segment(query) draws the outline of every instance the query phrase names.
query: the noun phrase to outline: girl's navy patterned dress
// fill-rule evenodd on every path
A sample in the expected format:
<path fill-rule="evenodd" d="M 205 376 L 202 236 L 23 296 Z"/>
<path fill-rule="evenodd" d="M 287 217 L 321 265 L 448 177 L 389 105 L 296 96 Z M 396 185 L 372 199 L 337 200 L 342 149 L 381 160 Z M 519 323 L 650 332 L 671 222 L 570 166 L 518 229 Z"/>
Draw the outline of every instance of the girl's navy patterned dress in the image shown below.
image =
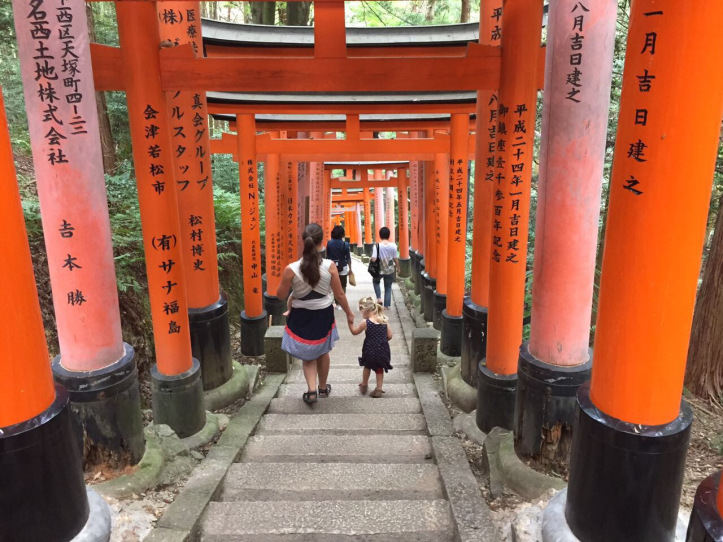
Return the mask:
<path fill-rule="evenodd" d="M 387 338 L 387 324 L 377 324 L 368 319 L 366 321 L 366 333 L 362 351 L 362 356 L 358 358 L 360 366 L 367 368 L 373 371 L 384 370 L 385 373 L 394 368 L 390 365 L 391 357 L 389 342 Z"/>

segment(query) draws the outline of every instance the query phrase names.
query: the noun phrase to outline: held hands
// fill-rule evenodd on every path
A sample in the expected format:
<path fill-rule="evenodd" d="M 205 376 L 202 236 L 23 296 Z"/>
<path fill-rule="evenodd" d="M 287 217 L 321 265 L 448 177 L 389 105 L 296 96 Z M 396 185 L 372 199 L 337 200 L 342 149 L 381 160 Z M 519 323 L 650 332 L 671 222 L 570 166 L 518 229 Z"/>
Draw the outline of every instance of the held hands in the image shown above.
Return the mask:
<path fill-rule="evenodd" d="M 353 313 L 352 312 L 348 312 L 350 313 L 347 313 L 347 322 L 350 329 L 352 329 L 354 324 L 355 317 Z"/>

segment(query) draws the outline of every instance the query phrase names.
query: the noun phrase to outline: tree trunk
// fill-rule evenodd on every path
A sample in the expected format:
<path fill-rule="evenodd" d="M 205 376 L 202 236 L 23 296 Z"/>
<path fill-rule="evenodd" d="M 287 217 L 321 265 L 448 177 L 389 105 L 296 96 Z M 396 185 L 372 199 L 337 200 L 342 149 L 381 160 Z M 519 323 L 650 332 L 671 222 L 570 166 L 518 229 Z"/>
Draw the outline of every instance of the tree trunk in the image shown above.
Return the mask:
<path fill-rule="evenodd" d="M 96 92 L 96 100 L 103 161 L 104 172 L 109 175 L 116 169 L 117 163 L 117 157 L 115 143 L 112 132 L 107 107 L 106 97 L 104 92 Z M 89 39 L 92 42 L 96 42 L 95 25 L 92 4 L 88 3 L 86 6 L 86 11 Z"/>
<path fill-rule="evenodd" d="M 286 24 L 289 26 L 308 26 L 309 22 L 310 6 L 311 2 L 288 2 L 286 11 L 287 15 Z"/>
<path fill-rule="evenodd" d="M 697 296 L 686 370 L 686 383 L 690 391 L 701 397 L 719 402 L 723 391 L 723 319 L 723 200 L 718 211 L 715 229 L 700 289 Z"/>
<path fill-rule="evenodd" d="M 471 4 L 470 0 L 461 0 L 461 12 L 460 23 L 465 23 L 469 22 L 470 18 L 471 8 Z"/>
<path fill-rule="evenodd" d="M 426 12 L 425 19 L 428 22 L 432 22 L 434 21 L 434 17 L 436 0 L 427 0 Z"/>
<path fill-rule="evenodd" d="M 252 24 L 275 25 L 275 16 L 276 2 L 250 2 L 251 10 L 251 20 Z"/>

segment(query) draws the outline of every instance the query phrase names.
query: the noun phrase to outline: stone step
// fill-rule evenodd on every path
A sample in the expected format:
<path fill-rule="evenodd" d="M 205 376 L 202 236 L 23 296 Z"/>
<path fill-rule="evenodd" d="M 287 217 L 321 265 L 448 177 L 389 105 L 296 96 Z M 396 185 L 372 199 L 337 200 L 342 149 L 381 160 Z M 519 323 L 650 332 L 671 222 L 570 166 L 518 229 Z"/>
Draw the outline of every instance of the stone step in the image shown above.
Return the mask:
<path fill-rule="evenodd" d="M 403 434 L 426 434 L 426 421 L 423 414 L 343 414 L 334 413 L 330 414 L 303 415 L 281 414 L 268 414 L 262 417 L 256 434 L 336 434 L 340 435 L 349 434 L 386 434 L 390 433 Z"/>
<path fill-rule="evenodd" d="M 417 393 L 414 384 L 408 383 L 398 383 L 386 384 L 385 382 L 384 387 L 385 394 L 381 399 L 393 397 L 416 397 Z M 305 383 L 301 382 L 299 383 L 284 384 L 279 388 L 278 397 L 297 397 L 300 401 L 303 395 L 308 389 Z M 358 397 L 360 394 L 357 383 L 340 383 L 335 385 L 332 381 L 332 396 L 343 397 Z M 314 408 L 314 405 L 310 405 L 309 408 Z M 320 402 L 326 399 L 319 399 Z"/>
<path fill-rule="evenodd" d="M 345 358 L 356 359 L 361 355 L 362 344 L 365 342 L 362 340 L 355 344 L 350 341 L 342 339 L 334 345 L 334 348 L 331 352 L 332 359 L 339 359 L 340 356 Z M 389 350 L 392 354 L 392 365 L 394 365 L 394 357 L 399 355 L 408 356 L 407 343 L 399 337 L 395 337 L 389 344 Z"/>
<path fill-rule="evenodd" d="M 332 351 L 331 358 L 331 368 L 359 368 L 358 358 L 361 354 L 361 346 L 355 355 L 349 356 L 346 355 L 342 356 L 339 352 Z M 393 354 L 391 361 L 393 368 L 402 367 L 411 365 L 411 356 L 408 354 Z M 294 367 L 301 369 L 301 362 L 298 363 L 298 368 L 296 364 Z"/>
<path fill-rule="evenodd" d="M 275 398 L 271 402 L 268 412 L 275 414 L 294 414 L 315 415 L 328 413 L 349 414 L 372 414 L 383 413 L 387 414 L 408 413 L 421 413 L 421 405 L 418 399 L 414 397 L 390 398 L 385 397 L 381 400 L 377 400 L 367 397 L 336 397 L 332 394 L 329 398 L 317 401 L 311 408 L 299 399 L 293 397 Z"/>
<path fill-rule="evenodd" d="M 432 500 L 444 498 L 440 475 L 436 465 L 414 464 L 382 464 L 376 463 L 364 464 L 278 463 L 241 463 L 232 465 L 226 476 L 219 501 L 272 501 L 285 500 L 289 501 L 392 500 Z"/>
<path fill-rule="evenodd" d="M 431 442 L 427 436 L 385 435 L 261 435 L 249 438 L 242 456 L 242 462 L 306 462 L 381 463 L 419 463 L 432 462 Z"/>
<path fill-rule="evenodd" d="M 443 500 L 419 501 L 322 501 L 300 502 L 291 501 L 263 502 L 214 502 L 209 505 L 202 524 L 201 542 L 259 542 L 296 541 L 334 542 L 357 541 L 400 542 L 445 542 L 453 540 L 454 529 L 448 503 Z"/>
<path fill-rule="evenodd" d="M 334 388 L 334 383 L 357 383 L 361 382 L 363 369 L 357 363 L 356 367 L 340 367 L 332 363 L 329 374 L 328 379 Z M 395 366 L 395 368 L 384 375 L 384 383 L 409 383 L 413 381 L 413 375 L 410 366 Z M 306 382 L 303 373 L 300 369 L 289 374 L 286 380 L 287 383 Z M 370 377 L 369 383 L 372 390 L 375 386 L 375 376 L 373 373 Z"/>

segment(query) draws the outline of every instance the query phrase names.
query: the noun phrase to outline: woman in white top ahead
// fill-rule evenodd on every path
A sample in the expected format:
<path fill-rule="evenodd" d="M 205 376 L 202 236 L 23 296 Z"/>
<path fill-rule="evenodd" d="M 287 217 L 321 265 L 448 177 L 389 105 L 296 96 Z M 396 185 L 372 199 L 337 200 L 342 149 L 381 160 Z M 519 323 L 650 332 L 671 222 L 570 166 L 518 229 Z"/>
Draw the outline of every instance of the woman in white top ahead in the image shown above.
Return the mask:
<path fill-rule="evenodd" d="M 399 272 L 398 252 L 396 244 L 389 241 L 391 230 L 387 227 L 382 227 L 379 231 L 380 243 L 374 245 L 371 258 L 372 261 L 380 260 L 380 275 L 373 279 L 373 287 L 379 304 L 382 304 L 380 281 L 384 280 L 384 299 L 383 303 L 384 309 L 389 309 L 391 304 L 392 285 L 395 279 L 395 271 Z"/>
<path fill-rule="evenodd" d="M 317 224 L 312 223 L 307 226 L 303 234 L 304 246 L 302 259 L 287 266 L 282 275 L 282 279 L 277 291 L 277 298 L 284 299 L 293 288 L 291 307 L 282 341 L 282 350 L 303 361 L 303 369 L 308 388 L 307 392 L 303 394 L 303 400 L 310 405 L 320 397 L 328 397 L 332 387 L 327 383 L 330 361 L 329 354 L 335 342 L 339 337 L 335 322 L 333 303 L 335 297 L 347 316 L 350 326 L 354 321 L 354 314 L 351 310 L 341 284 L 337 267 L 333 261 L 321 258 L 320 253 L 323 248 L 323 229 Z M 319 386 L 317 392 L 317 373 Z"/>

